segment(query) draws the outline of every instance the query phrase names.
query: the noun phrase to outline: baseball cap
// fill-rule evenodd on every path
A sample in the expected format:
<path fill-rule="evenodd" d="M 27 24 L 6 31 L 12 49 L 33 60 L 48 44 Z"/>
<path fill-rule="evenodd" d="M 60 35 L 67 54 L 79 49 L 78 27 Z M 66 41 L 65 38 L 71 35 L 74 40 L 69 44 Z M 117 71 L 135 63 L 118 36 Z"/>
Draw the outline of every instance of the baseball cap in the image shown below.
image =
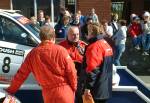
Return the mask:
<path fill-rule="evenodd" d="M 133 13 L 132 15 L 131 13 L 131 18 L 138 16 L 137 15 Z"/>
<path fill-rule="evenodd" d="M 144 16 L 150 16 L 150 14 L 147 10 L 143 15 Z"/>
<path fill-rule="evenodd" d="M 133 17 L 133 20 L 139 20 L 141 19 L 137 16 Z"/>

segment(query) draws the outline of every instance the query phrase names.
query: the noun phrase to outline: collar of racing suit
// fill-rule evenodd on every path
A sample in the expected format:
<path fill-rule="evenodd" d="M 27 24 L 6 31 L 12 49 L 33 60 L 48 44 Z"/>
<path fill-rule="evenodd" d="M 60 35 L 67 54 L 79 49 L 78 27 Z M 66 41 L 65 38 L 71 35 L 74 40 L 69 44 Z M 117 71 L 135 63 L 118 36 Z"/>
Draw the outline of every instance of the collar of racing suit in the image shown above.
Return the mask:
<path fill-rule="evenodd" d="M 100 35 L 96 35 L 98 36 L 92 38 L 87 41 L 91 44 L 97 41 L 98 40 L 99 40 L 103 39 L 103 35 L 101 33 Z"/>
<path fill-rule="evenodd" d="M 39 45 L 52 44 L 54 44 L 53 41 L 47 40 L 43 40 L 45 41 L 42 41 Z"/>
<path fill-rule="evenodd" d="M 83 55 L 84 55 L 85 48 L 80 45 L 80 41 L 76 42 L 72 42 L 67 39 L 68 44 L 76 47 L 80 54 Z"/>
<path fill-rule="evenodd" d="M 78 47 L 76 46 L 80 43 L 76 42 L 72 42 L 67 39 L 67 41 L 69 45 L 74 45 L 72 46 Z"/>

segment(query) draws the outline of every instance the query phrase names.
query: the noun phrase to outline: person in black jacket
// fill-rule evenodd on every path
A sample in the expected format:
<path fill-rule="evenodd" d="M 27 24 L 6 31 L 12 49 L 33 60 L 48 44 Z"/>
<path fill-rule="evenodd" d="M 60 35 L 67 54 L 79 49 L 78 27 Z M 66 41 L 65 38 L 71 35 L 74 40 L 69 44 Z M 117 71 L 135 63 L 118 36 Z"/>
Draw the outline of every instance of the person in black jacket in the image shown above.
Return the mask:
<path fill-rule="evenodd" d="M 118 31 L 120 26 L 118 22 L 118 14 L 113 14 L 111 17 L 111 23 L 110 21 L 109 25 L 112 26 L 113 30 L 113 35 L 115 35 Z"/>
<path fill-rule="evenodd" d="M 57 38 L 66 38 L 67 37 L 67 33 L 68 29 L 70 26 L 69 22 L 70 18 L 68 16 L 64 16 L 62 19 L 62 22 L 61 23 L 57 23 L 54 28 L 55 28 L 56 39 Z"/>
<path fill-rule="evenodd" d="M 82 35 L 81 36 L 82 40 L 87 41 L 86 38 L 86 37 L 88 34 L 88 27 L 87 29 L 88 25 L 88 24 L 92 23 L 92 18 L 87 18 L 86 22 L 81 28 L 81 33 Z"/>
<path fill-rule="evenodd" d="M 85 89 L 84 94 L 87 99 L 90 96 L 92 96 L 94 100 L 95 103 L 106 103 L 107 100 L 111 97 L 112 89 L 112 66 L 113 60 L 112 55 L 113 57 L 113 52 L 111 47 L 103 38 L 103 27 L 98 25 L 98 24 L 93 23 L 88 25 L 88 35 L 87 37 L 89 44 L 86 49 L 85 54 L 85 59 L 84 64 L 85 62 L 85 67 L 84 67 L 86 71 L 87 76 L 86 77 Z"/>

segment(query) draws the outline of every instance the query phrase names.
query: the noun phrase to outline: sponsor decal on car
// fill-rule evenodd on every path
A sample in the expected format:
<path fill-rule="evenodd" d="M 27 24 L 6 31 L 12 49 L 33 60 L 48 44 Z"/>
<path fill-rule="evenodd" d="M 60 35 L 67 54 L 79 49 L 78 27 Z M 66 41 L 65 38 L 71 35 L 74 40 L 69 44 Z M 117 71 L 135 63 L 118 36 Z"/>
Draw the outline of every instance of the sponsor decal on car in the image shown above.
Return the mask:
<path fill-rule="evenodd" d="M 13 49 L 4 47 L 0 47 L 0 53 L 4 53 L 14 55 L 20 56 L 24 56 L 25 51 L 20 50 L 16 49 Z"/>

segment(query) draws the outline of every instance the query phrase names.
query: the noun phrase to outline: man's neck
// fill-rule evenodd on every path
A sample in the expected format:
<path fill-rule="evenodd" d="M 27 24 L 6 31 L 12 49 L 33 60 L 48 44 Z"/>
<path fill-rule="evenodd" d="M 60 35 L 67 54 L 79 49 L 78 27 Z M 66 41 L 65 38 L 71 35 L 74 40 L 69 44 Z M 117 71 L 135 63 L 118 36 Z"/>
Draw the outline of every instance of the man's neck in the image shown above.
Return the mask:
<path fill-rule="evenodd" d="M 55 43 L 55 39 L 50 39 L 52 40 L 47 40 L 41 41 L 44 43 L 48 42 L 53 43 Z"/>

